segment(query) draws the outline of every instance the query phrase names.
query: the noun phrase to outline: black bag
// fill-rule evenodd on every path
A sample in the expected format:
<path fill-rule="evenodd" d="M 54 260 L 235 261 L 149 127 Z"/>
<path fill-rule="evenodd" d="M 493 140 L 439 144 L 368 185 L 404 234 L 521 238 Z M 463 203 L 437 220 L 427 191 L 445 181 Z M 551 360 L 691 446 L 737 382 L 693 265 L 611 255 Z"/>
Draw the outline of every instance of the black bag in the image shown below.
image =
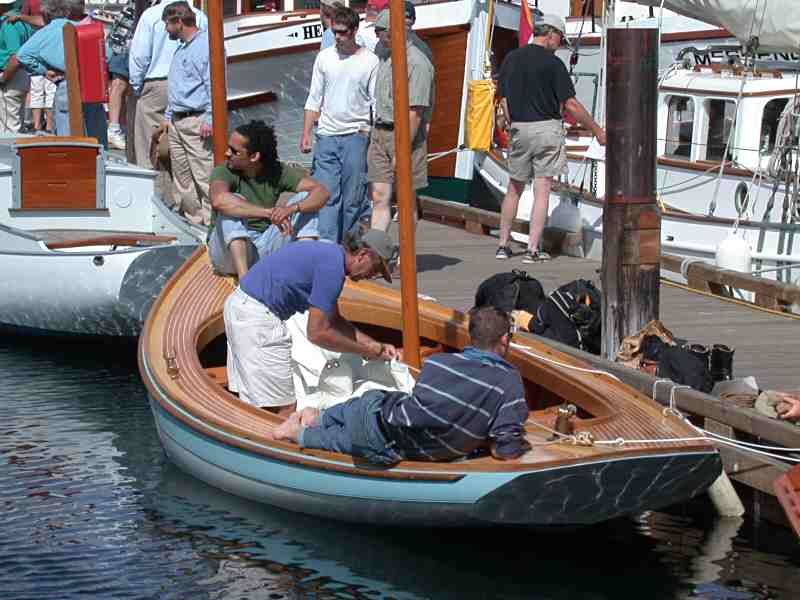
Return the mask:
<path fill-rule="evenodd" d="M 693 389 L 707 393 L 711 392 L 714 384 L 709 370 L 708 363 L 699 356 L 682 347 L 676 346 L 665 346 L 660 353 L 657 372 L 657 377 L 669 379 L 678 384 L 691 386 Z"/>
<path fill-rule="evenodd" d="M 531 323 L 531 331 L 544 337 L 555 340 L 594 354 L 600 354 L 601 348 L 602 319 L 601 296 L 594 284 L 587 280 L 579 279 L 563 285 L 549 295 L 540 307 Z"/>
<path fill-rule="evenodd" d="M 545 298 L 544 291 L 540 283 L 526 272 L 516 269 L 508 273 L 501 273 L 491 276 L 480 284 L 475 295 L 475 307 L 493 306 L 509 313 L 513 310 L 523 310 L 534 315 Z"/>

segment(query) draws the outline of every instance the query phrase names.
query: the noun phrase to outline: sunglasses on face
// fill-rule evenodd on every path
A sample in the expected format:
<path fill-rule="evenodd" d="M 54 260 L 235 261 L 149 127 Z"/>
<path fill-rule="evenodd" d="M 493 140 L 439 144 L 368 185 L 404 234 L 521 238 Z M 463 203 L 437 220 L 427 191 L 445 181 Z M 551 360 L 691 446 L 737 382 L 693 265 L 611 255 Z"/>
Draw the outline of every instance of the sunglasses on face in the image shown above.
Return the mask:
<path fill-rule="evenodd" d="M 229 144 L 228 149 L 233 155 L 235 155 L 239 156 L 247 152 L 247 150 L 245 149 L 238 149 L 230 145 Z"/>
<path fill-rule="evenodd" d="M 351 29 L 347 29 L 331 28 L 334 35 L 339 35 L 344 36 L 349 35 L 353 32 L 352 31 Z"/>

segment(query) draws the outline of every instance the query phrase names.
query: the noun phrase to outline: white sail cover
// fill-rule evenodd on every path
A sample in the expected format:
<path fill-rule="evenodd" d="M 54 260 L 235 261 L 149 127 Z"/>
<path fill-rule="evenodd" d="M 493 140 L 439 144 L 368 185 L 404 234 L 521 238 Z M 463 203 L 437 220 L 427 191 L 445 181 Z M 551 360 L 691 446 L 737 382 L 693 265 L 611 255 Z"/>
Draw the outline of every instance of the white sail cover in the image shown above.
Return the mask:
<path fill-rule="evenodd" d="M 663 0 L 664 9 L 725 28 L 744 44 L 756 35 L 759 39 L 758 52 L 800 52 L 800 2 L 796 0 Z M 662 0 L 634 0 L 639 4 L 657 7 L 661 6 Z"/>

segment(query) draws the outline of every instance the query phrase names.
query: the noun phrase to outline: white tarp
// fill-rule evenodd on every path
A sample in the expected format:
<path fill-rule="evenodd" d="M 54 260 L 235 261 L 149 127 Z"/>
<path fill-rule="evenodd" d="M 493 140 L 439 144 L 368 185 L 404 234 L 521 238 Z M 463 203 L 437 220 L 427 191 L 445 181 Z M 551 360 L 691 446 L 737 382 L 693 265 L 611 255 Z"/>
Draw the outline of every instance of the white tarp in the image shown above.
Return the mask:
<path fill-rule="evenodd" d="M 800 52 L 800 2 L 796 0 L 663 0 L 663 7 L 674 12 L 724 28 L 733 34 L 743 45 L 755 36 L 759 38 L 759 52 Z M 657 7 L 661 6 L 662 0 L 632 0 L 639 4 Z"/>
<path fill-rule="evenodd" d="M 380 360 L 364 361 L 360 356 L 327 351 L 313 344 L 307 338 L 308 312 L 292 316 L 286 323 L 292 338 L 292 358 L 293 376 L 298 411 L 308 406 L 323 409 L 344 401 L 354 396 L 359 396 L 370 390 L 381 389 L 400 391 L 410 393 L 414 385 L 414 380 L 406 365 L 396 361 L 388 362 Z"/>

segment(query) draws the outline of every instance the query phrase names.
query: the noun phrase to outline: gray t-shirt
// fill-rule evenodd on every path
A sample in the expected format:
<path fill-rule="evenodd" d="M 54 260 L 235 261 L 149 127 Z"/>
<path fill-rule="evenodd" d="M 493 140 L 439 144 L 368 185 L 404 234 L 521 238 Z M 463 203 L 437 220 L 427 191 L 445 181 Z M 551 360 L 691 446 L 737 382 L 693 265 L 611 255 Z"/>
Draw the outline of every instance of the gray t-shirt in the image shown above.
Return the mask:
<path fill-rule="evenodd" d="M 427 106 L 423 118 L 423 122 L 419 128 L 416 138 L 412 142 L 415 146 L 424 139 L 426 134 L 425 124 L 429 121 L 434 98 L 434 68 L 432 64 L 420 50 L 410 43 L 407 46 L 407 61 L 409 77 L 409 106 Z M 393 86 L 392 75 L 392 62 L 391 57 L 381 60 L 376 77 L 375 96 L 375 123 L 393 124 L 394 120 Z"/>

